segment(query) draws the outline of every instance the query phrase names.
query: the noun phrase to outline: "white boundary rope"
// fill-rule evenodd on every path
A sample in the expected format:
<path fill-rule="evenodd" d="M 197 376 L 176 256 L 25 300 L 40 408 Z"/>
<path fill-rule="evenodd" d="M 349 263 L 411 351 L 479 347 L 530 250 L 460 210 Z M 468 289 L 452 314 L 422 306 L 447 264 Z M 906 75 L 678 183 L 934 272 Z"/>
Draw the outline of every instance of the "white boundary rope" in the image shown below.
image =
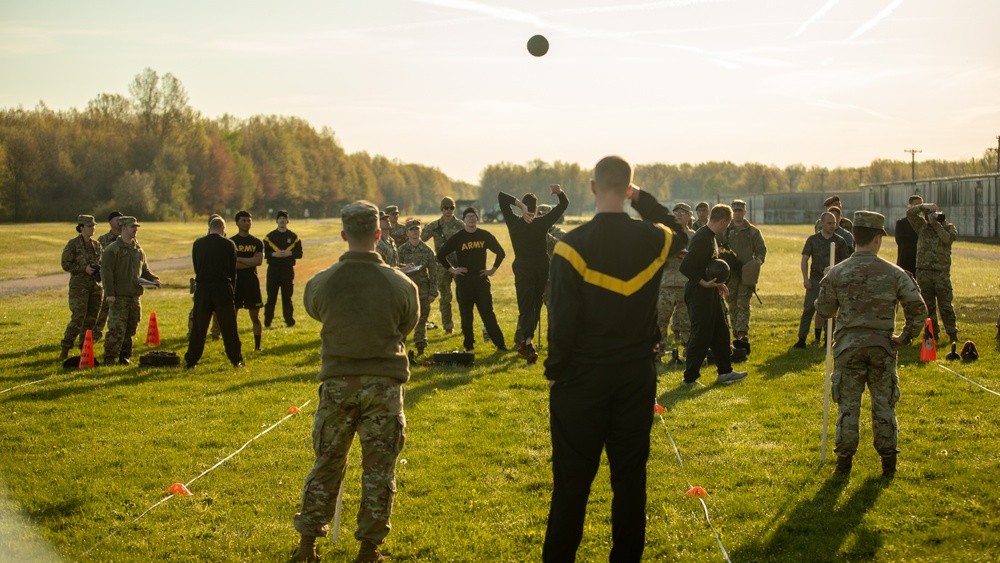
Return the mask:
<path fill-rule="evenodd" d="M 202 477 L 220 466 L 227 461 L 241 452 L 253 442 L 301 411 L 301 409 L 307 406 L 311 401 L 311 399 L 298 407 L 298 411 L 288 414 L 277 422 L 247 441 L 243 446 L 224 458 L 214 465 L 189 481 L 184 486 L 186 488 Z M 130 522 L 133 524 L 157 507 L 174 497 L 174 494 L 170 494 L 151 506 Z M 88 555 L 95 549 L 116 534 L 118 530 L 114 530 L 95 544 L 89 549 L 74 560 L 77 561 L 84 558 Z"/>
<path fill-rule="evenodd" d="M 938 364 L 938 368 L 939 367 L 982 389 L 986 391 L 995 395 L 1000 396 L 1000 393 L 987 388 L 980 384 L 952 370 L 941 364 Z"/>
<path fill-rule="evenodd" d="M 678 448 L 667 426 L 662 413 L 658 414 L 667 436 L 670 442 L 673 447 L 684 477 L 684 480 L 688 482 L 689 490 L 694 488 L 687 474 Z M 703 508 L 705 518 L 713 533 L 724 558 L 728 563 L 732 563 L 723 544 L 720 536 L 710 518 L 707 506 L 703 498 L 698 498 Z"/>
<path fill-rule="evenodd" d="M 28 386 L 40 383 L 45 382 L 52 379 L 65 376 L 65 374 L 55 374 L 48 377 L 38 380 L 26 383 L 20 384 L 4 390 L 0 390 L 0 395 L 1 395 L 19 388 Z"/>

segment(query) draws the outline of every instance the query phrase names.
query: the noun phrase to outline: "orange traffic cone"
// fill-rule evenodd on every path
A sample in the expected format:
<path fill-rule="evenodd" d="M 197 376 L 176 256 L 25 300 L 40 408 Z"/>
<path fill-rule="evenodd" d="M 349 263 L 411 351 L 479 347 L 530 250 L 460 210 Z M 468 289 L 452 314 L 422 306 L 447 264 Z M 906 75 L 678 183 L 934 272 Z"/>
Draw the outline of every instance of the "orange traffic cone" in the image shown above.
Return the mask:
<path fill-rule="evenodd" d="M 87 330 L 85 334 L 85 338 L 78 366 L 79 369 L 95 367 L 95 359 L 93 347 L 93 341 L 92 330 Z"/>
<path fill-rule="evenodd" d="M 927 318 L 925 323 L 925 327 L 919 360 L 922 362 L 932 361 L 936 361 L 936 345 L 932 322 L 930 318 Z"/>
<path fill-rule="evenodd" d="M 148 327 L 146 341 L 146 345 L 151 346 L 160 346 L 160 340 L 155 310 L 154 312 L 151 312 Z"/>

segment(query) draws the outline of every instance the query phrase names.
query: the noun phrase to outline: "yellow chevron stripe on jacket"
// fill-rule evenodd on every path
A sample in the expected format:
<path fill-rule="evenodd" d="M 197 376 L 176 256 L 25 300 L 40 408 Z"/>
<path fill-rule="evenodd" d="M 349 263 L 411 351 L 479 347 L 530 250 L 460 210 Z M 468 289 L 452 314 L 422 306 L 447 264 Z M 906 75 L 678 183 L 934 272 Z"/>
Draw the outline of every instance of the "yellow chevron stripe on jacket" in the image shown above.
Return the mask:
<path fill-rule="evenodd" d="M 282 250 L 265 236 L 264 240 L 274 251 L 278 251 Z M 298 235 L 295 240 L 289 245 L 287 249 L 292 249 L 299 240 Z"/>
<path fill-rule="evenodd" d="M 667 258 L 672 241 L 673 233 L 669 228 L 656 224 L 664 231 L 665 237 L 664 245 L 658 257 L 644 269 L 629 280 L 625 280 L 588 268 L 586 261 L 576 250 L 566 243 L 561 241 L 557 244 L 554 250 L 554 255 L 558 255 L 566 259 L 581 276 L 585 282 L 625 296 L 633 294 L 645 285 L 660 270 Z"/>

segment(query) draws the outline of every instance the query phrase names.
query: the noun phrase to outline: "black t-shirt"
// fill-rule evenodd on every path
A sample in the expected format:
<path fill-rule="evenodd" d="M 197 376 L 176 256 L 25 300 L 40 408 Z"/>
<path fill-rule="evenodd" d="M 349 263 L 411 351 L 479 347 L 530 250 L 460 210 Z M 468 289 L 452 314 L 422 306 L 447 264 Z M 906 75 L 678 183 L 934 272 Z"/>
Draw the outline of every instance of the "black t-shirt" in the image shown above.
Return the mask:
<path fill-rule="evenodd" d="M 505 257 L 505 252 L 495 237 L 490 233 L 478 227 L 475 232 L 471 233 L 463 229 L 449 238 L 437 253 L 437 260 L 446 268 L 451 267 L 447 259 L 449 254 L 455 252 L 455 267 L 464 267 L 468 269 L 467 276 L 472 275 L 478 276 L 480 272 L 486 268 L 486 249 L 494 252 L 496 256 L 493 267 L 497 269 Z"/>
<path fill-rule="evenodd" d="M 237 258 L 253 258 L 256 254 L 264 252 L 264 246 L 261 240 L 251 235 L 243 236 L 238 234 L 230 238 L 236 246 L 237 254 Z M 257 276 L 257 268 L 253 267 L 238 270 L 238 275 L 250 275 Z"/>
<path fill-rule="evenodd" d="M 801 255 L 811 257 L 809 276 L 813 280 L 824 278 L 824 269 L 830 265 L 830 242 L 835 243 L 836 252 L 835 263 L 839 263 L 850 255 L 850 250 L 848 244 L 843 237 L 835 233 L 828 239 L 823 237 L 822 233 L 817 233 L 808 237 L 803 248 Z"/>

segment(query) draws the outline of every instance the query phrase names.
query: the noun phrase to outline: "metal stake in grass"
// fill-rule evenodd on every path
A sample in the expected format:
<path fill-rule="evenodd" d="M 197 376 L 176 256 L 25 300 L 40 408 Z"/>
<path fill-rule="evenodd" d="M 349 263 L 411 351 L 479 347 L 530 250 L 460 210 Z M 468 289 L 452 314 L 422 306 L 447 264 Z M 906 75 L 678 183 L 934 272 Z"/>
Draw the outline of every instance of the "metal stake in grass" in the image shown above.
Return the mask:
<path fill-rule="evenodd" d="M 828 426 L 828 420 L 831 386 L 832 341 L 833 319 L 832 317 L 827 320 L 825 376 L 824 383 L 824 400 L 823 423 L 821 453 L 821 467 L 825 462 L 827 446 Z M 830 247 L 830 267 L 832 268 L 835 264 L 835 243 L 831 242 Z"/>
<path fill-rule="evenodd" d="M 331 539 L 332 543 L 338 543 L 339 535 L 342 513 L 342 500 L 344 488 L 344 481 L 346 478 L 346 470 L 345 474 L 342 478 L 336 502 L 333 523 L 333 528 L 331 534 Z"/>

